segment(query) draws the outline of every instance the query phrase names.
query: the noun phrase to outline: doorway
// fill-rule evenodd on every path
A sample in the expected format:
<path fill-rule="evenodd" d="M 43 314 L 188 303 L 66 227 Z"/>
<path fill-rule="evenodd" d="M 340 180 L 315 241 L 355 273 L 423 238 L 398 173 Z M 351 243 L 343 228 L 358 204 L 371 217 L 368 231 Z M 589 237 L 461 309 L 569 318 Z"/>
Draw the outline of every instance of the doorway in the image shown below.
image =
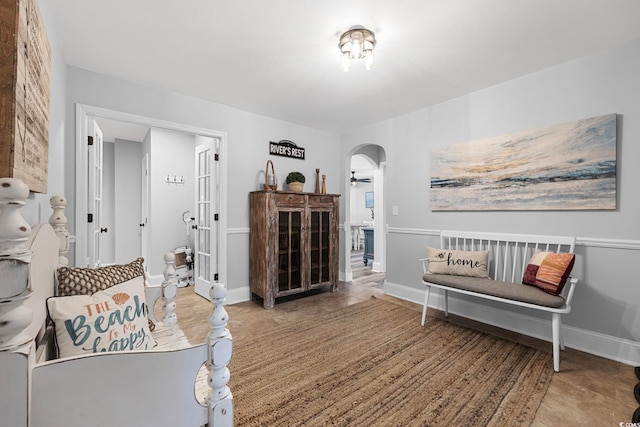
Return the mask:
<path fill-rule="evenodd" d="M 357 147 L 348 154 L 346 163 L 348 170 L 345 192 L 345 254 L 345 281 L 351 281 L 354 277 L 354 271 L 361 271 L 360 265 L 376 273 L 384 273 L 386 269 L 386 233 L 384 232 L 386 223 L 385 214 L 384 180 L 386 168 L 386 154 L 382 147 L 375 145 L 363 145 Z M 359 263 L 352 264 L 349 260 Z"/>
<path fill-rule="evenodd" d="M 215 197 L 215 203 L 210 204 L 216 208 L 216 220 L 215 234 L 208 236 L 210 245 L 215 247 L 215 257 L 210 258 L 216 263 L 213 268 L 206 269 L 210 274 L 213 282 L 214 273 L 217 281 L 226 281 L 226 253 L 226 134 L 222 132 L 154 119 L 86 105 L 78 104 L 76 108 L 76 236 L 75 259 L 76 266 L 87 266 L 88 250 L 93 242 L 88 232 L 87 222 L 89 211 L 87 178 L 89 149 L 86 143 L 89 130 L 89 124 L 94 121 L 112 121 L 166 133 L 173 132 L 177 135 L 187 135 L 198 141 L 213 139 L 217 141 Z M 149 256 L 147 264 L 150 268 L 149 281 L 154 284 L 162 282 L 163 257 L 151 253 L 155 246 L 148 241 L 153 239 L 153 229 L 157 230 L 155 236 L 165 232 L 166 228 L 162 223 L 154 223 L 154 211 L 160 213 L 166 209 L 158 208 L 148 204 L 150 214 L 143 218 L 141 196 L 136 207 L 140 214 L 140 221 L 135 221 L 137 227 L 144 227 L 145 233 L 135 231 L 143 239 L 137 247 L 148 247 Z M 173 176 L 160 180 L 149 176 L 147 192 L 152 193 L 154 186 L 165 185 L 187 185 L 174 181 L 180 177 Z M 141 171 L 136 180 L 136 186 L 144 186 L 144 177 Z M 191 182 L 194 195 L 189 204 L 195 209 L 195 178 Z M 178 232 L 184 234 L 185 227 L 182 221 L 182 215 L 177 215 L 181 225 Z M 115 168 L 115 176 L 124 175 L 119 163 Z M 190 169 L 194 167 L 195 149 L 194 153 L 188 161 Z M 138 169 L 144 169 L 144 160 L 136 160 Z M 121 235 L 116 224 L 112 232 L 117 235 Z M 131 236 L 131 231 L 124 231 L 122 236 Z M 171 198 L 164 201 L 166 207 L 171 204 Z M 159 248 L 166 252 L 175 248 Z M 209 299 L 207 290 L 201 293 Z M 147 200 L 155 200 L 152 195 Z M 121 190 L 122 184 L 116 189 Z M 129 185 L 134 185 L 132 180 Z"/>

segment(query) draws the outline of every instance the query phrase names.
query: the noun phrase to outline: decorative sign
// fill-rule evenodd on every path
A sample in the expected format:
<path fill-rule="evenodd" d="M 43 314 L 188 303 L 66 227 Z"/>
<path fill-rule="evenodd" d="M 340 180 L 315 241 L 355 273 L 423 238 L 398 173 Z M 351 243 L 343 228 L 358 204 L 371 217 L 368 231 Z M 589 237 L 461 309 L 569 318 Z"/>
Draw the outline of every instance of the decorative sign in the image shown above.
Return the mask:
<path fill-rule="evenodd" d="M 305 149 L 297 146 L 295 143 L 289 140 L 281 140 L 278 142 L 269 141 L 269 152 L 271 155 L 275 155 L 292 158 L 300 159 L 305 160 Z"/>
<path fill-rule="evenodd" d="M 25 182 L 33 192 L 47 193 L 48 146 L 49 132 L 49 97 L 51 53 L 37 0 L 19 0 L 11 2 L 3 2 L 0 8 L 0 32 L 3 36 L 0 41 L 0 125 L 0 176 L 18 178 Z"/>

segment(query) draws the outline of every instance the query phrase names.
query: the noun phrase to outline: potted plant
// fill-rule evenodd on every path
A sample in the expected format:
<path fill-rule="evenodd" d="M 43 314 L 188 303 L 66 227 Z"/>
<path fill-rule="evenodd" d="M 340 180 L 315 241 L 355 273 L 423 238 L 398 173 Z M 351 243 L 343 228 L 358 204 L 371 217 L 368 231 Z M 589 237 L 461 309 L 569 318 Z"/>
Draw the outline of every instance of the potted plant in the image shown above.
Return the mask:
<path fill-rule="evenodd" d="M 301 192 L 303 188 L 303 184 L 305 183 L 305 176 L 300 172 L 295 171 L 288 174 L 286 178 L 286 182 L 289 186 L 289 190 L 296 192 Z"/>

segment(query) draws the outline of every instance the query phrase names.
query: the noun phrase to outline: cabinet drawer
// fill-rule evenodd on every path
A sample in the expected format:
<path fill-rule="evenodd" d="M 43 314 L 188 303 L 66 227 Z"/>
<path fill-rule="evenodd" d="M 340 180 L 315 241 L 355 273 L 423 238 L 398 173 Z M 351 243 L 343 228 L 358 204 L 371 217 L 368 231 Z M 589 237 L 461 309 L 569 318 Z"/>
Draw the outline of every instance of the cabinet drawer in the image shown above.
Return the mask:
<path fill-rule="evenodd" d="M 283 194 L 275 194 L 275 200 L 277 205 L 290 205 L 299 206 L 305 204 L 305 194 L 295 194 L 285 193 Z"/>
<path fill-rule="evenodd" d="M 309 199 L 309 205 L 312 206 L 331 206 L 334 200 L 334 196 L 310 196 Z"/>

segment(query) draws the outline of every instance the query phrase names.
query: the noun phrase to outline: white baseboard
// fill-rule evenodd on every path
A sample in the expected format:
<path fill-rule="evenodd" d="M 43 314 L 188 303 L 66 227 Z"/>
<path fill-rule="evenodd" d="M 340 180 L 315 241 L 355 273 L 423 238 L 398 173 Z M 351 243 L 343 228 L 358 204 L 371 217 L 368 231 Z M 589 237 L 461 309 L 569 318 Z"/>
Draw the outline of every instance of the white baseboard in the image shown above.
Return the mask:
<path fill-rule="evenodd" d="M 339 281 L 349 282 L 353 280 L 353 275 L 352 270 L 348 270 L 350 271 L 348 273 L 344 271 L 340 270 L 342 271 L 339 271 Z"/>
<path fill-rule="evenodd" d="M 154 286 L 157 285 L 161 285 L 164 280 L 164 276 L 161 274 L 157 274 L 159 275 L 147 275 L 147 280 L 149 284 Z"/>
<path fill-rule="evenodd" d="M 226 296 L 225 304 L 233 304 L 241 302 L 248 301 L 251 299 L 251 294 L 249 285 L 243 287 L 231 289 L 228 289 L 227 298 Z"/>
<path fill-rule="evenodd" d="M 249 286 L 239 288 L 235 289 L 228 289 L 225 304 L 233 304 L 250 300 L 251 295 Z M 150 285 L 161 285 L 164 279 L 165 278 L 161 275 L 160 275 L 146 277 Z"/>
<path fill-rule="evenodd" d="M 449 296 L 449 312 L 484 323 L 551 342 L 551 321 L 513 312 L 496 309 L 484 310 L 479 305 Z M 563 325 L 565 346 L 588 353 L 634 366 L 640 365 L 640 343 L 571 326 Z M 386 294 L 405 300 L 419 304 L 424 303 L 424 290 L 385 281 L 384 290 Z M 431 293 L 429 306 L 443 311 L 444 300 L 440 292 L 434 289 Z"/>

